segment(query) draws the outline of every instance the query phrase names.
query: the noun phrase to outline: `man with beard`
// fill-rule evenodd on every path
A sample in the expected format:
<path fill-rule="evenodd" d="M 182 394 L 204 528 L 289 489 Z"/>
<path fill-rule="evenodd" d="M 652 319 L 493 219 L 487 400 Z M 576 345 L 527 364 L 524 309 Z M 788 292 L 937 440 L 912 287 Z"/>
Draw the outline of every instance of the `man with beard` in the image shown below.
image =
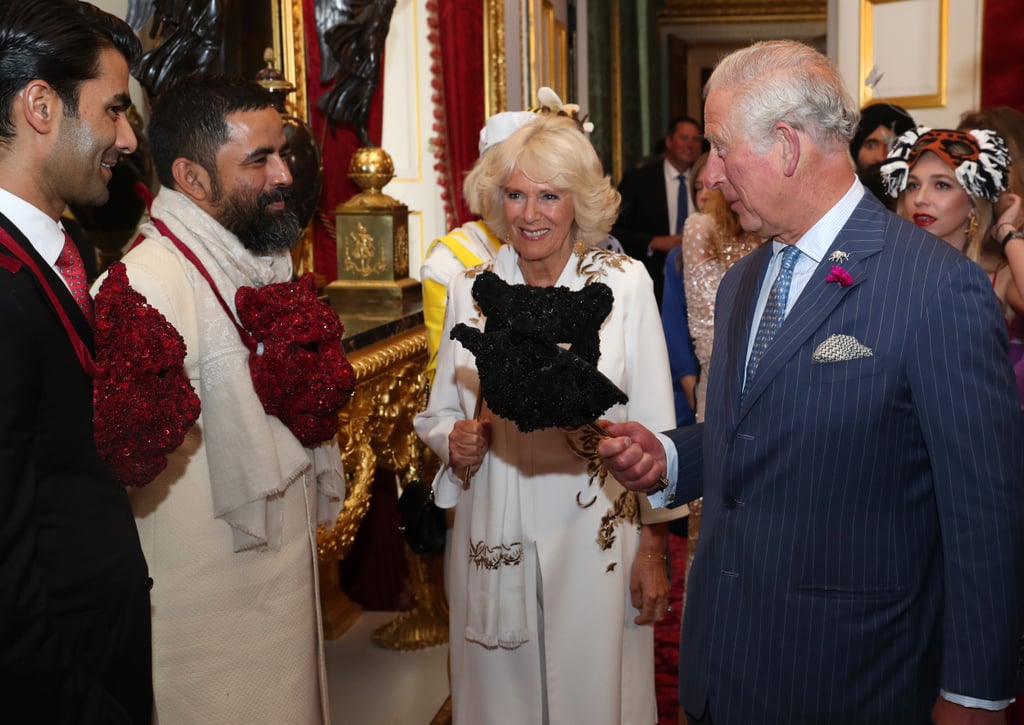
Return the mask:
<path fill-rule="evenodd" d="M 201 399 L 202 415 L 155 481 L 133 493 L 132 504 L 143 547 L 153 572 L 153 657 L 155 709 L 161 723 L 320 723 L 329 720 L 317 588 L 316 524 L 335 520 L 342 496 L 341 458 L 335 442 L 307 448 L 279 418 L 265 413 L 251 375 L 247 332 L 239 329 L 244 294 L 292 279 L 290 251 L 301 231 L 290 201 L 292 178 L 284 157 L 288 149 L 282 121 L 268 93 L 255 82 L 224 76 L 188 76 L 157 97 L 151 113 L 149 139 L 161 188 L 139 233 L 143 239 L 123 260 L 130 285 L 167 318 L 186 343 L 185 371 Z M 265 352 L 254 345 L 252 356 Z"/>
<path fill-rule="evenodd" d="M 99 456 L 94 442 L 92 313 L 83 260 L 59 219 L 67 204 L 97 206 L 107 202 L 111 169 L 136 147 L 136 138 L 125 116 L 129 106 L 129 68 L 141 56 L 140 44 L 126 23 L 88 4 L 65 0 L 4 0 L 0 5 L 0 713 L 4 723 L 149 724 L 151 715 L 149 581 L 128 497 Z"/>

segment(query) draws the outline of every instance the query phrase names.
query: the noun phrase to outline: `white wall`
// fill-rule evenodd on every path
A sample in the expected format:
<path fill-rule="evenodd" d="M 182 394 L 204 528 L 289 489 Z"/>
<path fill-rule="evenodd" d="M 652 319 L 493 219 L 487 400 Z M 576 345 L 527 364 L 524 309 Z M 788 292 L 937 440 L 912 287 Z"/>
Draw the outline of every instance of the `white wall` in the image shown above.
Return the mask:
<path fill-rule="evenodd" d="M 394 163 L 396 176 L 383 191 L 408 206 L 410 211 L 409 223 L 410 275 L 418 279 L 420 265 L 430 242 L 447 231 L 440 188 L 433 166 L 435 161 L 430 141 L 433 136 L 433 112 L 426 0 L 397 0 L 386 43 L 382 81 L 384 90 L 382 148 L 390 154 Z"/>
<path fill-rule="evenodd" d="M 978 107 L 980 103 L 982 18 L 983 0 L 948 0 L 947 75 L 947 103 L 943 106 L 911 107 L 907 109 L 918 123 L 936 127 L 955 127 L 962 112 Z M 860 11 L 862 0 L 828 0 L 828 32 L 829 54 L 835 60 L 844 79 L 856 99 L 863 80 L 860 76 Z M 872 29 L 875 45 L 885 44 L 910 62 L 914 59 L 914 44 L 927 41 L 919 30 L 906 27 L 887 27 L 876 23 Z M 940 0 L 902 0 L 906 2 L 927 2 L 937 5 Z"/>

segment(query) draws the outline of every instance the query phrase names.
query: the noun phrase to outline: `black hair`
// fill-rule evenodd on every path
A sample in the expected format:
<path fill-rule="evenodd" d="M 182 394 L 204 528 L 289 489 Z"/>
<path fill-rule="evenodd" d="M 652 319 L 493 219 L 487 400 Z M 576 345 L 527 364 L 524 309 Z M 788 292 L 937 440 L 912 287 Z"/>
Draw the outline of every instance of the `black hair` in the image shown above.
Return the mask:
<path fill-rule="evenodd" d="M 684 115 L 682 116 L 677 116 L 670 120 L 667 129 L 666 136 L 671 136 L 679 125 L 684 123 L 688 123 L 693 125 L 697 128 L 699 132 L 703 129 L 700 123 L 692 117 Z"/>
<path fill-rule="evenodd" d="M 101 51 L 108 49 L 116 50 L 125 58 L 130 68 L 136 65 L 142 54 L 140 41 L 124 21 L 88 3 L 75 0 L 4 0 L 0 5 L 0 144 L 9 144 L 16 132 L 11 114 L 14 98 L 32 80 L 42 80 L 48 83 L 61 99 L 65 116 L 77 118 L 79 89 L 82 83 L 98 77 Z"/>
<path fill-rule="evenodd" d="M 232 113 L 259 110 L 275 106 L 271 94 L 257 83 L 240 77 L 211 73 L 185 76 L 159 95 L 152 107 L 148 129 L 149 144 L 158 178 L 163 186 L 174 189 L 173 164 L 177 158 L 186 158 L 202 166 L 216 183 L 216 156 L 220 148 L 228 141 L 230 133 L 226 118 Z"/>

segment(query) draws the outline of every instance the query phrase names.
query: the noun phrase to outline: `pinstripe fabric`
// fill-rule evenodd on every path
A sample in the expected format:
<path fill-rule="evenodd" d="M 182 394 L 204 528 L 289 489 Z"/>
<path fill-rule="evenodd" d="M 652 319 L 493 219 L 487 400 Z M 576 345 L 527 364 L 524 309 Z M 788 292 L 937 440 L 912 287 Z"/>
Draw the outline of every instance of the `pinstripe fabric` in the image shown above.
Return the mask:
<path fill-rule="evenodd" d="M 701 539 L 690 576 L 680 658 L 681 704 L 697 715 L 709 704 L 715 724 L 927 723 L 940 686 L 948 691 L 993 700 L 1009 698 L 1016 692 L 1024 523 L 1024 427 L 1016 405 L 1004 324 L 983 271 L 950 247 L 888 212 L 868 193 L 830 249 L 849 253 L 845 267 L 855 280 L 849 288 L 824 282 L 831 264 L 824 260 L 782 324 L 742 403 L 743 364 L 756 298 L 772 247 L 758 249 L 729 271 L 719 289 L 705 425 L 671 434 L 680 454 L 679 501 L 705 495 Z M 874 355 L 846 362 L 812 363 L 813 350 L 832 334 L 852 335 Z"/>

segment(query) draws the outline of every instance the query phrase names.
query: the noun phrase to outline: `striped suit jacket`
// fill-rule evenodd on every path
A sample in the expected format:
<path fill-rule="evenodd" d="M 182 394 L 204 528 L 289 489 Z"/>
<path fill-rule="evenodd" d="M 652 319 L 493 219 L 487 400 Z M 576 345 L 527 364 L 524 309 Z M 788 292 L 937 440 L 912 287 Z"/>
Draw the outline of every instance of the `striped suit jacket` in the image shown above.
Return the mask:
<path fill-rule="evenodd" d="M 890 213 L 867 193 L 829 250 L 848 254 L 842 265 L 854 279 L 848 287 L 825 281 L 833 262 L 823 259 L 764 356 L 746 399 L 740 403 L 745 355 L 759 288 L 772 251 L 767 244 L 732 267 L 719 288 L 705 425 L 670 432 L 679 454 L 678 503 L 705 496 L 701 537 L 689 581 L 680 655 L 680 697 L 685 710 L 700 715 L 708 705 L 715 724 L 927 723 L 939 689 L 989 700 L 1008 699 L 1017 692 L 1024 521 L 1024 433 L 1007 356 L 1007 332 L 984 271 L 943 242 Z M 832 335 L 849 335 L 871 351 L 871 355 L 837 362 L 814 362 L 815 352 Z"/>

